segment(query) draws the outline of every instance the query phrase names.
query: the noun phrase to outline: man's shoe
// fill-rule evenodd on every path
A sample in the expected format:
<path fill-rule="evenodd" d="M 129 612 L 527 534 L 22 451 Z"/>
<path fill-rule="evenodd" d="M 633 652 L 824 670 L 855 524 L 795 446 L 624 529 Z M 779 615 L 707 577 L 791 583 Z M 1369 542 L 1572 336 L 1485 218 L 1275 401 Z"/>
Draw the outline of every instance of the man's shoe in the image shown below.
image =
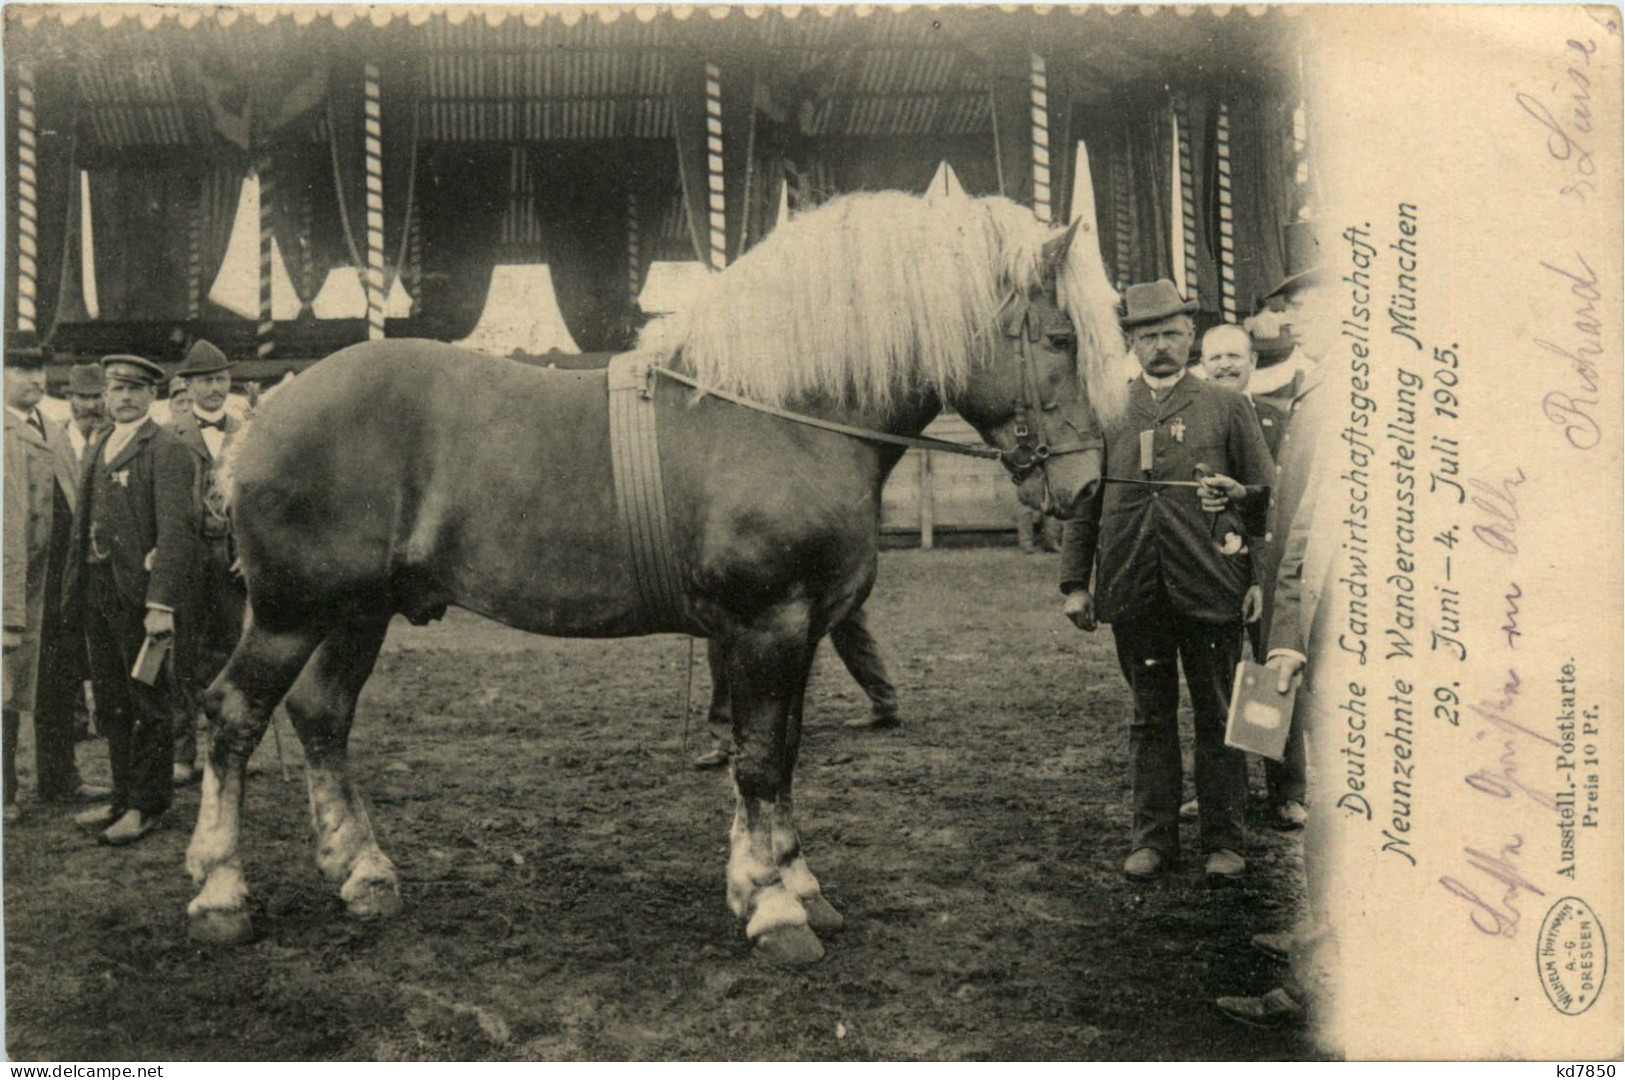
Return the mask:
<path fill-rule="evenodd" d="M 1255 949 L 1274 960 L 1288 963 L 1295 935 L 1290 932 L 1267 932 L 1254 935 L 1250 940 Z"/>
<path fill-rule="evenodd" d="M 1230 849 L 1220 849 L 1209 854 L 1206 861 L 1204 873 L 1208 881 L 1220 881 L 1227 882 L 1240 880 L 1246 873 L 1246 863 L 1243 857 Z"/>
<path fill-rule="evenodd" d="M 196 781 L 199 777 L 199 773 L 192 765 L 181 762 L 175 762 L 172 768 L 172 781 L 174 786 L 181 787 L 188 786 Z"/>
<path fill-rule="evenodd" d="M 4 804 L 3 815 L 3 824 L 7 826 L 17 824 L 22 819 L 22 811 L 20 806 L 14 802 Z"/>
<path fill-rule="evenodd" d="M 1273 811 L 1276 827 L 1284 831 L 1295 831 L 1303 828 L 1307 819 L 1307 812 L 1305 807 L 1302 803 L 1295 800 L 1287 800 L 1275 806 Z"/>
<path fill-rule="evenodd" d="M 1131 853 L 1123 864 L 1123 873 L 1132 880 L 1141 881 L 1156 880 L 1165 870 L 1166 861 L 1161 852 L 1151 848 L 1140 848 Z"/>
<path fill-rule="evenodd" d="M 1220 997 L 1214 1003 L 1226 1017 L 1254 1028 L 1272 1029 L 1302 1024 L 1306 1018 L 1306 1010 L 1284 988 L 1277 988 L 1260 997 Z"/>
<path fill-rule="evenodd" d="M 694 758 L 692 763 L 694 768 L 704 770 L 724 767 L 728 765 L 731 759 L 731 750 L 724 746 L 719 746 Z"/>
<path fill-rule="evenodd" d="M 898 728 L 902 722 L 896 713 L 888 714 L 872 714 L 847 721 L 844 725 L 847 729 L 862 730 L 888 730 Z"/>
<path fill-rule="evenodd" d="M 120 814 L 110 805 L 103 805 L 73 815 L 71 819 L 76 826 L 87 829 L 100 830 L 110 825 L 119 818 Z"/>
<path fill-rule="evenodd" d="M 1197 822 L 1200 817 L 1199 800 L 1194 798 L 1183 803 L 1179 810 L 1179 820 L 1186 822 Z"/>
<path fill-rule="evenodd" d="M 129 810 L 99 836 L 100 842 L 110 846 L 125 846 L 137 842 L 158 827 L 161 815 L 146 815 L 137 810 Z"/>

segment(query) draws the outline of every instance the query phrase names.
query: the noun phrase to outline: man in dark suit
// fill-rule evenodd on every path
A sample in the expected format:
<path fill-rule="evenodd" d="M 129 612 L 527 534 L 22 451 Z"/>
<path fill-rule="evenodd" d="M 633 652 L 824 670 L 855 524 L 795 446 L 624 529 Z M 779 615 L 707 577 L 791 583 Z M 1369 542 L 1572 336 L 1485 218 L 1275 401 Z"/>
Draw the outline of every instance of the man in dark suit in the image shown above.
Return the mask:
<path fill-rule="evenodd" d="M 243 424 L 224 408 L 232 383 L 230 359 L 210 342 L 200 339 L 191 347 L 175 377 L 186 379 L 189 407 L 173 412 L 170 427 L 194 455 L 197 472 L 192 501 L 194 526 L 203 543 L 203 563 L 197 581 L 192 653 L 176 665 L 176 724 L 172 773 L 174 782 L 186 785 L 197 778 L 197 702 L 200 691 L 206 688 L 229 658 L 240 634 L 245 602 L 244 588 L 232 569 L 234 559 L 224 501 L 216 480 L 222 455 Z"/>
<path fill-rule="evenodd" d="M 199 556 L 190 508 L 195 474 L 192 455 L 179 438 L 149 418 L 155 387 L 165 376 L 159 365 L 137 356 L 117 355 L 103 359 L 107 408 L 115 426 L 100 433 L 86 451 L 64 591 L 64 604 L 85 629 L 99 722 L 108 744 L 114 787 L 111 806 L 76 818 L 84 826 L 107 826 L 100 839 L 115 846 L 136 842 L 152 830 L 170 803 L 170 722 L 167 679 L 172 666 L 166 663 L 151 687 L 130 677 L 146 640 L 178 639 L 185 632 L 186 606 Z"/>
<path fill-rule="evenodd" d="M 1182 764 L 1178 736 L 1179 669 L 1183 665 L 1196 723 L 1195 772 L 1206 874 L 1210 880 L 1233 880 L 1244 875 L 1245 757 L 1224 745 L 1224 729 L 1244 618 L 1253 599 L 1247 536 L 1264 531 L 1261 524 L 1199 494 L 1196 478 L 1215 471 L 1261 489 L 1269 482 L 1270 458 L 1255 416 L 1244 396 L 1185 374 L 1195 330 L 1190 315 L 1196 304 L 1182 300 L 1170 281 L 1130 286 L 1123 324 L 1143 373 L 1132 381 L 1125 414 L 1105 430 L 1105 480 L 1099 494 L 1065 530 L 1061 587 L 1067 596 L 1064 613 L 1081 629 L 1092 630 L 1098 620 L 1112 623 L 1120 665 L 1136 706 L 1130 732 L 1133 815 L 1131 850 L 1123 869 L 1131 879 L 1155 879 L 1177 859 Z"/>
<path fill-rule="evenodd" d="M 68 633 L 53 597 L 59 594 L 71 527 L 71 508 L 72 470 L 62 470 L 67 435 L 60 426 L 46 421 L 37 408 L 45 387 L 44 358 L 37 353 L 11 352 L 5 357 L 4 384 L 5 475 L 4 480 L 4 655 L 3 756 L 5 821 L 18 821 L 16 754 L 23 712 L 33 714 L 38 798 L 45 803 L 106 798 L 107 790 L 82 783 L 76 766 L 72 701 L 61 689 L 60 669 L 66 666 Z"/>
<path fill-rule="evenodd" d="M 1288 413 L 1276 404 L 1248 391 L 1259 357 L 1251 335 L 1237 324 L 1222 324 L 1209 329 L 1203 337 L 1201 362 L 1205 375 L 1212 382 L 1247 396 L 1259 421 L 1273 463 L 1278 459 L 1279 448 L 1287 431 Z M 1291 830 L 1302 828 L 1305 821 L 1306 770 L 1304 745 L 1301 731 L 1293 729 L 1282 761 L 1266 760 L 1265 773 L 1272 815 L 1278 827 Z M 1263 663 L 1263 619 L 1253 619 L 1246 626 L 1254 661 Z M 1180 815 L 1194 820 L 1198 813 L 1196 805 L 1186 804 Z M 1274 542 L 1268 531 L 1260 549 Z M 1261 596 L 1273 584 L 1261 582 Z"/>

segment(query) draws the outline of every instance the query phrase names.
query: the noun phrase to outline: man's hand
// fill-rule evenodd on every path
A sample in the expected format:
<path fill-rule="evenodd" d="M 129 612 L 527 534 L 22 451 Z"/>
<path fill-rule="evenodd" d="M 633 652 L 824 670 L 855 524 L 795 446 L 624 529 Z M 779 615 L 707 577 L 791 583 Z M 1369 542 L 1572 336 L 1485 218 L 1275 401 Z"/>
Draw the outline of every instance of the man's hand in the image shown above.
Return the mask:
<path fill-rule="evenodd" d="M 1277 693 L 1285 695 L 1299 678 L 1304 666 L 1304 660 L 1297 655 L 1277 654 L 1268 658 L 1266 666 L 1276 672 L 1278 678 Z"/>
<path fill-rule="evenodd" d="M 8 653 L 20 647 L 23 640 L 23 630 L 8 628 L 3 629 L 3 651 Z"/>
<path fill-rule="evenodd" d="M 153 608 L 149 608 L 145 617 L 144 624 L 145 632 L 149 638 L 161 638 L 174 633 L 174 612 Z"/>
<path fill-rule="evenodd" d="M 1093 631 L 1097 626 L 1092 595 L 1088 589 L 1079 588 L 1067 593 L 1063 611 L 1067 618 L 1078 628 L 1085 631 Z"/>
<path fill-rule="evenodd" d="M 1241 611 L 1244 622 L 1248 624 L 1254 623 L 1261 617 L 1262 609 L 1262 593 L 1261 586 L 1254 584 L 1248 588 L 1244 596 Z"/>
<path fill-rule="evenodd" d="M 1219 474 L 1210 474 L 1201 477 L 1198 482 L 1198 495 L 1202 509 L 1208 513 L 1219 513 L 1225 510 L 1233 503 L 1242 498 L 1246 490 L 1244 486 L 1232 478 Z"/>

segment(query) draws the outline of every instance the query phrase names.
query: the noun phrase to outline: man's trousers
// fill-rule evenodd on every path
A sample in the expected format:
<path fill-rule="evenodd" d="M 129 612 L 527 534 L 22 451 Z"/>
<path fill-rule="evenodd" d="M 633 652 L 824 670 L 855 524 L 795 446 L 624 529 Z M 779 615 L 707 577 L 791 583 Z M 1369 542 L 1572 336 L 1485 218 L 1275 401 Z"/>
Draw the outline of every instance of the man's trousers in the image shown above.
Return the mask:
<path fill-rule="evenodd" d="M 118 592 L 110 565 L 95 564 L 85 567 L 84 618 L 98 722 L 108 743 L 113 782 L 112 809 L 118 813 L 134 809 L 149 817 L 162 813 L 171 803 L 171 729 L 169 676 L 174 665 L 167 661 L 156 686 L 150 687 L 134 680 L 130 675 L 146 637 L 144 625 L 146 610 L 127 604 Z"/>

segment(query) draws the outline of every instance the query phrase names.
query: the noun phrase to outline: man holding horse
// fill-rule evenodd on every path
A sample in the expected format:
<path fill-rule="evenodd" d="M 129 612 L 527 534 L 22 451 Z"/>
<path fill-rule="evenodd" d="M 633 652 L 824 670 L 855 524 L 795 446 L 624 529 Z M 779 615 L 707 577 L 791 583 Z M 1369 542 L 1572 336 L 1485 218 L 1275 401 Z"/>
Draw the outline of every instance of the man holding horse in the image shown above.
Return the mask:
<path fill-rule="evenodd" d="M 234 573 L 229 524 L 217 480 L 218 467 L 227 446 L 243 426 L 225 407 L 232 383 L 230 359 L 211 343 L 200 338 L 190 349 L 175 377 L 186 379 L 190 404 L 173 415 L 169 426 L 195 457 L 195 478 L 192 495 L 192 514 L 203 549 L 203 565 L 197 577 L 195 655 L 187 658 L 186 670 L 176 667 L 178 707 L 174 749 L 173 781 L 183 785 L 197 778 L 196 693 L 207 686 L 228 659 L 240 633 L 245 602 L 243 586 Z"/>
<path fill-rule="evenodd" d="M 1215 471 L 1260 489 L 1269 483 L 1271 460 L 1253 410 L 1242 394 L 1187 375 L 1196 304 L 1182 299 L 1171 281 L 1130 286 L 1122 324 L 1143 373 L 1131 381 L 1125 414 L 1105 425 L 1106 467 L 1103 488 L 1065 532 L 1061 588 L 1067 596 L 1064 612 L 1080 629 L 1093 630 L 1098 620 L 1112 623 L 1119 662 L 1135 702 L 1130 738 L 1133 803 L 1131 847 L 1123 872 L 1136 881 L 1157 878 L 1177 860 L 1182 763 L 1178 737 L 1179 669 L 1183 667 L 1195 718 L 1195 778 L 1200 807 L 1200 839 L 1208 880 L 1231 881 L 1244 875 L 1245 757 L 1224 744 L 1224 731 L 1244 619 L 1254 617 L 1258 600 L 1247 555 L 1247 536 L 1263 532 L 1261 521 L 1245 520 L 1225 498 L 1206 497 L 1197 480 Z"/>
<path fill-rule="evenodd" d="M 80 479 L 72 544 L 63 587 L 64 605 L 86 634 L 98 720 L 107 739 L 114 783 L 111 806 L 78 816 L 77 824 L 101 828 L 100 841 L 114 846 L 134 843 L 152 831 L 171 802 L 169 679 L 176 667 L 173 658 L 159 667 L 151 685 L 131 677 L 145 644 L 175 643 L 184 626 L 199 555 L 189 507 L 194 481 L 193 457 L 181 440 L 149 417 L 156 387 L 165 377 L 160 366 L 139 356 L 118 355 L 105 358 L 106 402 L 114 426 L 99 433 L 87 449 Z"/>

